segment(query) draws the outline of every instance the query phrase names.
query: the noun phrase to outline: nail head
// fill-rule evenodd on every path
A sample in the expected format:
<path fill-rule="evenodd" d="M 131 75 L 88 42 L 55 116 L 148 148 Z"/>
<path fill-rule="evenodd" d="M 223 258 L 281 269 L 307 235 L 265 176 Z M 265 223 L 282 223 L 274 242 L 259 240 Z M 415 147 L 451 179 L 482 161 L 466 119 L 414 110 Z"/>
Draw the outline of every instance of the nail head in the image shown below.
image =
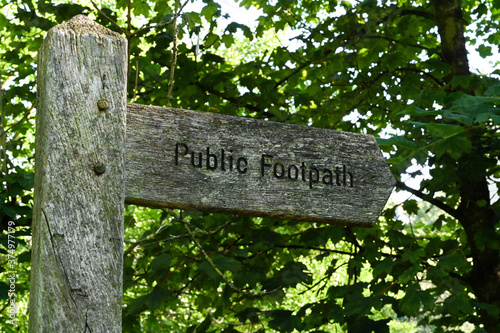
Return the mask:
<path fill-rule="evenodd" d="M 97 104 L 99 109 L 99 110 L 104 111 L 108 109 L 109 107 L 109 102 L 106 100 L 104 99 L 100 99 L 102 100 L 99 100 Z"/>
<path fill-rule="evenodd" d="M 102 163 L 98 163 L 94 166 L 94 170 L 97 175 L 99 175 L 103 174 L 106 170 L 106 168 L 104 164 Z"/>

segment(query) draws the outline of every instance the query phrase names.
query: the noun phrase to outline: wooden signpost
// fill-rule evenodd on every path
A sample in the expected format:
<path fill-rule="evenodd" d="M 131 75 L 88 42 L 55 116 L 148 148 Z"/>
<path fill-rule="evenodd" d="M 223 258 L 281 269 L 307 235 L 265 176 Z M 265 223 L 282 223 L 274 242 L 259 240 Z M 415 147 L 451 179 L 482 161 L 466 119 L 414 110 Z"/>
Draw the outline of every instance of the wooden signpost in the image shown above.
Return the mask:
<path fill-rule="evenodd" d="M 372 136 L 202 112 L 129 104 L 127 110 L 126 160 L 125 164 L 126 202 L 136 204 L 157 207 L 168 207 L 303 220 L 370 226 L 377 220 L 393 188 L 394 180 L 377 144 Z"/>
<path fill-rule="evenodd" d="M 125 202 L 154 207 L 166 207 L 365 226 L 373 225 L 388 199 L 395 182 L 381 153 L 372 136 L 207 113 L 132 104 L 126 104 L 126 39 L 80 15 L 50 30 L 39 52 L 35 184 L 29 332 L 121 332 L 123 245 L 123 215 Z"/>

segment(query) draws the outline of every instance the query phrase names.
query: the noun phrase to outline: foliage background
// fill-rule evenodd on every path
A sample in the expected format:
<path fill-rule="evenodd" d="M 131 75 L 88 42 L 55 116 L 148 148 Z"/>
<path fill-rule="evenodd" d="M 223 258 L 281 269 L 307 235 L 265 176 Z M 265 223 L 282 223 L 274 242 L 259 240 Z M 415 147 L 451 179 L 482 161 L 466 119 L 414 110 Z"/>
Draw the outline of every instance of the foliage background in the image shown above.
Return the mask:
<path fill-rule="evenodd" d="M 0 328 L 6 332 L 25 332 L 27 327 L 34 144 L 34 119 L 36 112 L 36 53 L 48 29 L 81 13 L 124 35 L 129 41 L 129 101 L 236 115 L 375 135 L 385 152 L 400 190 L 412 194 L 406 201 L 389 203 L 375 227 L 366 229 L 185 211 L 151 210 L 133 206 L 126 207 L 126 227 L 123 324 L 124 332 L 349 332 L 448 331 L 500 332 L 500 251 L 498 190 L 500 142 L 498 136 L 500 91 L 499 70 L 486 74 L 471 72 L 466 47 L 472 47 L 498 67 L 499 60 L 490 57 L 498 52 L 500 8 L 499 0 L 370 1 L 260 0 L 239 0 L 237 5 L 261 9 L 256 25 L 232 22 L 219 2 L 206 0 L 184 7 L 185 2 L 128 0 L 92 2 L 1 0 L 0 24 L 1 144 L 0 216 L 2 229 L 0 251 Z M 6 323 L 8 302 L 8 221 L 15 221 L 18 316 L 18 327 Z M 171 81 L 173 49 L 177 48 L 175 82 Z M 174 20 L 178 28 L 178 45 L 174 47 Z M 172 84 L 172 100 L 167 92 Z"/>

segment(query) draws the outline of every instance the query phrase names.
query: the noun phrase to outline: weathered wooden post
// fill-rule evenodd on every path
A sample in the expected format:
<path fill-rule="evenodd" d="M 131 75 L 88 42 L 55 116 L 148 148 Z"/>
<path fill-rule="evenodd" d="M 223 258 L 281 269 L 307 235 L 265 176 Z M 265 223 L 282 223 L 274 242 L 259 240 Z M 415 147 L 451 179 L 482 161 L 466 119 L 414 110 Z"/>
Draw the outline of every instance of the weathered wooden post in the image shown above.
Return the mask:
<path fill-rule="evenodd" d="M 34 210 L 29 332 L 121 332 L 124 190 L 124 152 L 126 105 L 126 39 L 80 15 L 50 30 L 39 52 L 38 77 L 38 99 L 36 133 L 35 204 Z"/>

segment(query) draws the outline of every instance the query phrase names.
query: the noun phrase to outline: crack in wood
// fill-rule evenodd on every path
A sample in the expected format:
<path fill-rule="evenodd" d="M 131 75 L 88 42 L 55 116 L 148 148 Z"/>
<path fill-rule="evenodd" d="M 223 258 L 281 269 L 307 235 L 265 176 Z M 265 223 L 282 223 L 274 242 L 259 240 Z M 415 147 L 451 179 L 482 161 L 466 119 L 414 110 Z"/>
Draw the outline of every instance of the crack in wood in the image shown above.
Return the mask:
<path fill-rule="evenodd" d="M 88 314 L 89 310 L 87 308 L 85 315 L 85 324 L 83 333 L 92 333 L 92 329 L 91 329 L 89 324 L 88 321 Z"/>
<path fill-rule="evenodd" d="M 76 301 L 73 297 L 72 292 L 76 288 L 72 288 L 71 285 L 70 280 L 65 268 L 62 260 L 58 252 L 54 243 L 52 231 L 51 232 L 49 221 L 47 215 L 44 208 L 42 206 L 41 211 L 44 216 L 48 231 L 52 248 L 54 255 L 57 259 L 62 270 L 65 278 L 65 281 L 70 290 L 69 295 L 75 306 L 78 307 L 78 303 Z"/>

